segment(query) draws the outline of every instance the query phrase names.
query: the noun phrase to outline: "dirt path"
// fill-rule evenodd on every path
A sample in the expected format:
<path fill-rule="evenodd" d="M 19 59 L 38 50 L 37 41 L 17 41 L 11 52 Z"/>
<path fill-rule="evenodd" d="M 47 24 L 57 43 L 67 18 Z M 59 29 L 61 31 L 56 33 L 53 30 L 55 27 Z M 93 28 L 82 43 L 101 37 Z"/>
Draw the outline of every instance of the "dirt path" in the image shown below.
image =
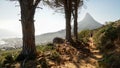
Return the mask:
<path fill-rule="evenodd" d="M 96 47 L 95 45 L 92 37 L 90 37 L 89 40 L 88 45 L 89 43 L 89 48 L 92 54 L 87 58 L 84 60 L 83 61 L 83 65 L 80 66 L 80 68 L 97 68 L 99 66 L 98 61 L 101 60 L 102 56 L 102 54 L 100 54 L 100 52 Z M 87 61 L 89 62 L 86 62 Z"/>
<path fill-rule="evenodd" d="M 76 62 L 72 62 L 68 61 L 66 62 L 62 65 L 55 67 L 52 68 L 95 68 L 99 67 L 98 61 L 102 58 L 102 55 L 101 55 L 99 50 L 98 50 L 94 44 L 92 36 L 90 39 L 89 37 L 89 43 L 88 41 L 89 46 L 88 49 L 90 49 L 91 54 L 85 58 L 86 57 L 81 57 L 84 55 L 82 54 L 80 55 L 80 59 L 78 63 Z"/>

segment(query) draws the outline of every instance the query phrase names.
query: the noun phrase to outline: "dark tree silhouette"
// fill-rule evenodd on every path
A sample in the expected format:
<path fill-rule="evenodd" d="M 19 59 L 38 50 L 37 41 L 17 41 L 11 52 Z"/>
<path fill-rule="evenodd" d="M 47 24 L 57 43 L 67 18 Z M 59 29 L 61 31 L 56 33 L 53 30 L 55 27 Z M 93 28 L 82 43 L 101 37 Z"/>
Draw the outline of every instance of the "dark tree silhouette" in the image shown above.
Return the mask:
<path fill-rule="evenodd" d="M 66 40 L 70 42 L 72 42 L 71 31 L 71 18 L 73 15 L 74 23 L 74 29 L 73 27 L 74 31 L 73 29 L 74 32 L 73 33 L 76 41 L 77 39 L 78 41 L 78 30 L 77 25 L 78 27 L 77 22 L 78 16 L 78 12 L 79 6 L 80 8 L 83 4 L 83 0 L 46 0 L 48 1 L 45 0 L 45 1 L 48 5 L 54 9 L 56 8 L 60 8 L 56 10 L 64 10 L 65 17 L 66 23 Z"/>
<path fill-rule="evenodd" d="M 70 42 L 72 42 L 71 33 L 71 18 L 72 6 L 72 0 L 64 0 L 64 8 L 66 21 L 66 40 Z"/>
<path fill-rule="evenodd" d="M 66 39 L 69 43 L 70 42 L 72 41 L 71 32 L 71 19 L 72 5 L 72 0 L 46 0 L 48 1 L 45 0 L 45 1 L 50 7 L 54 9 L 58 8 L 60 8 L 56 10 L 63 10 L 65 15 L 66 27 Z"/>
<path fill-rule="evenodd" d="M 22 50 L 17 59 L 15 60 L 24 60 L 26 58 L 34 58 L 36 55 L 35 38 L 35 34 L 34 21 L 34 17 L 35 11 L 37 7 L 37 6 L 41 0 L 10 0 L 13 1 L 18 1 L 20 6 L 21 14 L 21 19 L 22 29 L 23 41 L 23 45 Z"/>
<path fill-rule="evenodd" d="M 79 40 L 78 39 L 78 14 L 79 6 L 80 8 L 83 4 L 83 0 L 72 0 L 72 13 L 74 21 L 74 23 L 73 32 L 75 41 Z"/>

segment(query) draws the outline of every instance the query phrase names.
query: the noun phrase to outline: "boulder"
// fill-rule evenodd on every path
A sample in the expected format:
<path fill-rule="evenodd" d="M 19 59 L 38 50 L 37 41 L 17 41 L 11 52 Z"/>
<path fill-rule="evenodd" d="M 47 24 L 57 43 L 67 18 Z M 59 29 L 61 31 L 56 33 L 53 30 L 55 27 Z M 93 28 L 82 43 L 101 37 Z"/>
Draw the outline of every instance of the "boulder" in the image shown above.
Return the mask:
<path fill-rule="evenodd" d="M 53 44 L 60 44 L 64 43 L 64 39 L 57 37 L 53 39 Z"/>

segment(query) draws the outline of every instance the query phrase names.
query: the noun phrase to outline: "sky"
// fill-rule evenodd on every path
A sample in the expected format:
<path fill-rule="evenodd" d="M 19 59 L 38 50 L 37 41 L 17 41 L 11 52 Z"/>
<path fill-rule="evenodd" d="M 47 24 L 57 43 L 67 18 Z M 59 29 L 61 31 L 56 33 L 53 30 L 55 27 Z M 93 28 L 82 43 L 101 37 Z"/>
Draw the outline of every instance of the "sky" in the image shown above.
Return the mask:
<path fill-rule="evenodd" d="M 120 11 L 119 6 L 120 8 L 120 0 L 89 0 L 85 1 L 84 5 L 80 12 L 78 20 L 79 22 L 83 17 L 84 19 L 85 14 L 87 13 L 91 14 L 91 15 L 94 19 L 102 24 L 106 23 L 104 22 L 114 21 L 120 19 Z M 65 23 L 64 14 L 60 13 L 53 12 L 55 11 L 51 9 L 50 8 L 39 5 L 44 9 L 37 9 L 36 12 L 34 20 L 35 18 L 35 34 L 38 35 L 45 33 L 58 31 L 62 29 L 65 29 Z M 18 3 L 16 2 L 11 2 L 7 0 L 0 0 L 0 29 L 8 30 L 12 32 L 18 34 L 16 35 L 21 35 L 22 33 L 20 19 L 20 11 L 19 7 L 20 8 Z"/>

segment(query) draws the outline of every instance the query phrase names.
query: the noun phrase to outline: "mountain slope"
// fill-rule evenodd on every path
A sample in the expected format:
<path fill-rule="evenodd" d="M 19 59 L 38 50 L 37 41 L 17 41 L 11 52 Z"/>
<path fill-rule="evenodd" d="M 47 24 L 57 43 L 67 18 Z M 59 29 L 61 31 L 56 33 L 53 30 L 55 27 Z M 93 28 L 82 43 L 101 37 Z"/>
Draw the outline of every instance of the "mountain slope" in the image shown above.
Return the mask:
<path fill-rule="evenodd" d="M 78 31 L 85 30 L 85 29 L 95 29 L 101 27 L 103 25 L 94 20 L 93 17 L 88 12 L 82 21 L 79 22 L 78 24 Z M 46 34 L 38 35 L 36 36 L 36 44 L 45 44 L 46 43 L 52 42 L 52 41 L 55 37 L 61 37 L 61 38 L 65 38 L 65 29 L 56 32 L 46 33 Z M 0 30 L 0 38 L 7 38 L 7 37 L 13 37 L 14 36 L 15 37 L 15 34 L 13 34 L 12 32 L 9 31 L 6 31 L 6 30 Z M 18 41 L 15 42 L 15 40 L 14 39 L 9 39 L 6 41 L 6 40 L 4 40 L 6 42 L 10 44 L 13 44 L 12 40 L 15 42 L 14 45 L 17 45 L 16 42 L 18 42 Z M 20 42 L 19 43 L 18 45 L 21 46 L 22 42 L 21 42 L 21 39 L 19 39 Z M 72 29 L 72 32 L 73 32 L 73 29 Z M 72 26 L 73 27 L 73 26 Z M 10 41 L 9 41 L 10 40 Z M 21 43 L 21 44 L 20 44 Z"/>
<path fill-rule="evenodd" d="M 65 38 L 65 30 L 61 30 L 61 31 L 49 33 L 44 34 L 40 35 L 37 35 L 36 38 L 36 44 L 41 44 L 44 43 L 42 44 L 52 42 L 53 38 L 58 37 Z"/>
<path fill-rule="evenodd" d="M 102 24 L 101 24 L 94 19 L 89 13 L 86 13 L 86 15 L 83 20 L 78 23 L 78 31 L 80 31 L 86 29 L 94 29 L 98 28 L 102 26 Z"/>
<path fill-rule="evenodd" d="M 91 29 L 89 30 L 94 29 L 101 27 L 103 25 L 93 19 L 93 17 L 88 13 L 87 13 L 83 20 L 78 23 L 78 31 L 84 30 L 87 29 Z M 56 32 L 44 34 L 36 36 L 36 43 L 38 44 L 51 42 L 53 39 L 53 38 L 58 37 L 65 38 L 65 29 L 57 32 Z M 73 27 L 73 26 L 72 25 L 72 27 Z M 72 29 L 72 31 L 73 31 L 73 30 Z"/>

